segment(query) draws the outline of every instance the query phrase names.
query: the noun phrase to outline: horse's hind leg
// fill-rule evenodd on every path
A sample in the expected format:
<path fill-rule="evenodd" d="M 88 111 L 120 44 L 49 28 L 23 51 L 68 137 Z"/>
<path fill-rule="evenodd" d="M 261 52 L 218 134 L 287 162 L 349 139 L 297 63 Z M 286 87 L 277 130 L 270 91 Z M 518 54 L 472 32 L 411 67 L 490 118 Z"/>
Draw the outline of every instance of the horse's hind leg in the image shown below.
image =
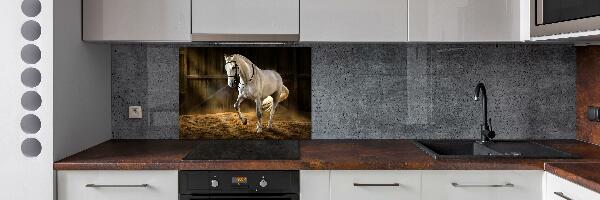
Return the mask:
<path fill-rule="evenodd" d="M 273 96 L 272 94 L 273 100 L 273 102 L 271 106 L 270 113 L 269 123 L 268 128 L 272 128 L 273 118 L 276 112 L 276 108 L 278 107 L 279 102 L 283 101 L 283 100 L 287 99 L 287 98 L 289 94 L 289 90 L 283 85 L 281 85 L 281 87 L 279 91 L 277 91 Z"/>
<path fill-rule="evenodd" d="M 270 129 L 272 128 L 273 118 L 275 114 L 276 110 L 277 105 L 278 107 L 279 99 L 274 97 L 273 102 L 271 106 L 273 106 L 270 109 L 270 114 L 269 118 L 268 127 Z M 273 96 L 278 96 L 278 94 L 277 94 Z"/>
<path fill-rule="evenodd" d="M 247 119 L 243 117 L 242 112 L 241 114 L 240 104 L 243 102 L 244 98 L 240 96 L 238 96 L 238 98 L 234 105 L 234 109 L 235 108 L 237 112 L 241 122 L 242 122 L 243 125 L 246 125 L 247 123 Z"/>
<path fill-rule="evenodd" d="M 262 100 L 260 98 L 256 98 L 258 99 L 255 99 L 256 108 L 257 120 L 257 133 L 263 132 L 262 131 Z"/>

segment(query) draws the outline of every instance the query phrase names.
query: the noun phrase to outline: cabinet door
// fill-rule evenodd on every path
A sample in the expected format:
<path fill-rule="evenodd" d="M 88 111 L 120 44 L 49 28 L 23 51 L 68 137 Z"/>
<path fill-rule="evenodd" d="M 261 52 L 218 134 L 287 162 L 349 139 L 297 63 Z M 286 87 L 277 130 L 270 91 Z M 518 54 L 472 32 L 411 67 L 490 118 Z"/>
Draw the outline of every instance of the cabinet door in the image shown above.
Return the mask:
<path fill-rule="evenodd" d="M 534 170 L 524 171 L 511 170 L 503 171 L 474 171 L 450 171 L 444 170 L 442 171 L 423 171 L 422 183 L 423 187 L 422 200 L 505 200 L 509 199 L 522 200 L 542 200 L 542 185 L 543 171 L 532 171 Z"/>
<path fill-rule="evenodd" d="M 460 0 L 410 0 L 409 7 L 409 41 L 457 42 L 496 41 L 516 41 L 529 40 L 529 1 L 525 0 L 478 0 L 474 1 Z"/>
<path fill-rule="evenodd" d="M 189 0 L 83 0 L 83 40 L 90 41 L 190 41 L 190 4 Z"/>
<path fill-rule="evenodd" d="M 99 171 L 95 170 L 89 171 L 79 170 L 81 171 L 57 171 L 57 190 L 58 200 L 83 200 L 87 199 L 100 200 L 178 200 L 178 175 L 177 171 L 153 171 L 149 170 L 139 171 Z M 147 184 L 145 187 L 141 184 Z"/>
<path fill-rule="evenodd" d="M 300 200 L 329 200 L 330 188 L 329 189 L 330 181 L 330 170 L 301 170 L 300 173 Z"/>
<path fill-rule="evenodd" d="M 268 40 L 277 40 L 286 37 L 298 40 L 299 28 L 299 0 L 192 0 L 192 26 L 193 40 L 217 41 L 224 40 L 228 41 L 247 40 L 251 40 L 265 38 Z"/>
<path fill-rule="evenodd" d="M 420 171 L 387 171 L 379 170 L 375 171 L 363 170 L 354 170 L 350 171 L 340 170 L 333 170 L 331 173 L 331 200 L 411 200 L 420 200 Z"/>
<path fill-rule="evenodd" d="M 552 174 L 546 172 L 546 188 L 544 194 L 544 200 L 563 200 L 567 199 L 580 200 L 600 200 L 600 194 L 583 187 Z"/>
<path fill-rule="evenodd" d="M 300 41 L 328 41 L 351 42 L 398 42 L 407 41 L 408 0 L 303 0 L 300 2 L 301 22 Z"/>

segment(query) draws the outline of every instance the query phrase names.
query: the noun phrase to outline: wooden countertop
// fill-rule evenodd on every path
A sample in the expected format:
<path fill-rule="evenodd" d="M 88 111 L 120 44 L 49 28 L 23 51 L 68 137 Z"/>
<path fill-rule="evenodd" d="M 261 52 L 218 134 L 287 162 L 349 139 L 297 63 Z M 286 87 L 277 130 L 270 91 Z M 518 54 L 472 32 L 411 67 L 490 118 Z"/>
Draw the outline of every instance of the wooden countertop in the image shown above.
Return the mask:
<path fill-rule="evenodd" d="M 314 140 L 300 141 L 301 160 L 217 160 L 185 161 L 181 159 L 193 149 L 197 141 L 191 140 L 111 140 L 54 163 L 54 170 L 307 170 L 385 170 L 404 169 L 427 170 L 544 170 L 544 163 L 553 162 L 600 162 L 600 147 L 576 140 L 543 140 L 538 142 L 573 154 L 582 158 L 574 160 L 560 159 L 545 160 L 535 159 L 495 159 L 491 160 L 483 159 L 466 159 L 436 160 L 419 149 L 409 140 Z"/>
<path fill-rule="evenodd" d="M 587 188 L 593 191 L 600 193 L 600 173 L 598 173 L 598 169 L 600 169 L 600 162 L 588 163 L 582 163 L 567 162 L 563 163 L 547 163 L 545 166 L 545 170 L 560 177 L 582 186 Z"/>
<path fill-rule="evenodd" d="M 54 163 L 54 170 L 404 170 L 544 170 L 600 193 L 600 174 L 596 172 L 600 165 L 600 146 L 595 145 L 575 140 L 543 140 L 535 141 L 573 154 L 581 159 L 474 159 L 460 159 L 436 160 L 419 149 L 409 140 L 314 140 L 300 141 L 300 160 L 219 160 L 185 161 L 181 159 L 196 146 L 199 141 L 189 140 L 110 140 L 103 143 Z"/>

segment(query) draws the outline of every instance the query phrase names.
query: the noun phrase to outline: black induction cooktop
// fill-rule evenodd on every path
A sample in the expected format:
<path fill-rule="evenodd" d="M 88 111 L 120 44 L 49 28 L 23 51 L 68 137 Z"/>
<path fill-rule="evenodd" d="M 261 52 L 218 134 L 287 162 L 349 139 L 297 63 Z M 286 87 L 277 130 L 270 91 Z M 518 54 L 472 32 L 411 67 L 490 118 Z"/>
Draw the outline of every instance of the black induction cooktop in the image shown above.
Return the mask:
<path fill-rule="evenodd" d="M 200 140 L 194 149 L 185 156 L 182 160 L 298 160 L 300 157 L 298 140 Z"/>

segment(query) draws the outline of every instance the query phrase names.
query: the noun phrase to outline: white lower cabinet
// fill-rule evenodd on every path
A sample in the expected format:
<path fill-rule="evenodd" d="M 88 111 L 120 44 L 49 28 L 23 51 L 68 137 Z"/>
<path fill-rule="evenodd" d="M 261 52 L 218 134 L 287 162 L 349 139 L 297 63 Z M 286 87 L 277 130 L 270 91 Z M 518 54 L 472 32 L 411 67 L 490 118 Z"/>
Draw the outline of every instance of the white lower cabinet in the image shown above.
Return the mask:
<path fill-rule="evenodd" d="M 300 173 L 300 200 L 329 200 L 330 190 L 330 170 L 301 170 Z"/>
<path fill-rule="evenodd" d="M 542 200 L 542 187 L 543 171 L 495 170 L 442 170 L 438 171 L 428 170 L 424 170 L 422 176 L 422 200 L 519 200 Z"/>
<path fill-rule="evenodd" d="M 600 200 L 600 194 L 549 173 L 533 170 L 301 170 L 300 175 L 300 200 L 509 200 Z M 178 200 L 178 172 L 174 170 L 143 170 L 135 171 L 113 170 L 66 170 L 57 172 L 57 194 L 58 200 Z"/>
<path fill-rule="evenodd" d="M 58 200 L 178 200 L 178 172 L 173 170 L 165 171 L 144 170 L 142 171 L 126 171 L 116 170 L 112 171 L 84 170 L 76 170 L 68 171 L 57 171 L 57 190 Z"/>
<path fill-rule="evenodd" d="M 576 184 L 552 174 L 546 172 L 546 188 L 544 192 L 544 200 L 600 200 L 600 194 L 595 192 Z"/>
<path fill-rule="evenodd" d="M 335 200 L 419 200 L 421 191 L 420 180 L 421 175 L 419 171 L 406 171 L 392 170 L 388 171 L 380 170 L 375 171 L 367 170 L 354 170 L 350 171 L 340 170 L 333 170 L 330 176 L 331 180 L 330 185 L 331 190 L 330 199 Z"/>

